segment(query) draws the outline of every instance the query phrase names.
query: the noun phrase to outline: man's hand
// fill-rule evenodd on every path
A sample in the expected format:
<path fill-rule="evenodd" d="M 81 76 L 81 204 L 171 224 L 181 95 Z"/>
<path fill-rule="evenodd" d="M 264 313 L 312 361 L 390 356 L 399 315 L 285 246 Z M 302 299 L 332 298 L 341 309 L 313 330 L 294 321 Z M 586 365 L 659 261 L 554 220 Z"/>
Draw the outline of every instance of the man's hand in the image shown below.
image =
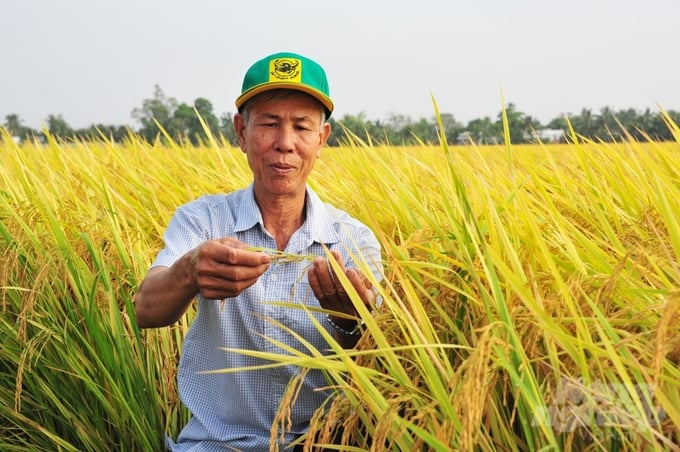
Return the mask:
<path fill-rule="evenodd" d="M 231 237 L 205 242 L 192 251 L 190 261 L 197 291 L 206 299 L 223 299 L 237 296 L 244 290 L 254 284 L 257 280 L 267 269 L 271 262 L 271 257 L 265 253 L 248 250 L 248 245 Z"/>
<path fill-rule="evenodd" d="M 143 328 L 167 326 L 177 321 L 186 310 L 195 296 L 200 293 L 206 299 L 222 299 L 237 296 L 244 290 L 254 284 L 267 269 L 271 261 L 271 257 L 265 253 L 249 251 L 248 246 L 234 238 L 224 238 L 205 242 L 183 256 L 170 267 L 156 267 L 150 270 L 142 282 L 135 297 L 135 312 L 138 325 Z"/>
<path fill-rule="evenodd" d="M 334 273 L 328 261 L 322 257 L 316 257 L 308 273 L 309 283 L 322 308 L 329 310 L 347 314 L 351 316 L 358 316 L 349 296 Z M 367 307 L 371 310 L 375 302 L 375 295 L 370 282 L 361 272 L 355 269 L 346 270 L 340 253 L 332 250 L 331 253 Z M 357 324 L 356 320 L 340 317 L 332 316 L 334 323 L 350 330 Z"/>

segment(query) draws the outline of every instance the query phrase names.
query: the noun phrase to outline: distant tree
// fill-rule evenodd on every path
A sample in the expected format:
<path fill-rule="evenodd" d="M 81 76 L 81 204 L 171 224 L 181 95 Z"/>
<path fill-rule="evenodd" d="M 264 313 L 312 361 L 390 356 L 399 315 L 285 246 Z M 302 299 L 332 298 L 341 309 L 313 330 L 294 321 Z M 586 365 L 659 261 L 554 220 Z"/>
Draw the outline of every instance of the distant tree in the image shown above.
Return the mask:
<path fill-rule="evenodd" d="M 386 130 L 385 126 L 378 120 L 372 121 L 367 119 L 365 113 L 362 112 L 357 115 L 346 114 L 342 118 L 338 119 L 332 117 L 327 121 L 331 126 L 331 133 L 327 141 L 328 146 L 339 146 L 357 138 L 362 141 L 368 143 L 380 143 L 389 142 L 391 138 L 389 135 L 390 131 Z"/>
<path fill-rule="evenodd" d="M 639 129 L 650 137 L 654 137 L 657 133 L 655 129 L 655 116 L 660 116 L 657 114 L 655 114 L 648 108 L 638 115 L 637 120 L 635 126 L 636 130 L 631 132 L 637 137 L 642 138 L 642 133 L 636 129 Z"/>
<path fill-rule="evenodd" d="M 164 127 L 176 142 L 182 142 L 187 138 L 194 144 L 198 141 L 198 137 L 194 136 L 194 132 L 197 128 L 198 120 L 194 111 L 193 108 L 185 103 L 180 103 L 175 109 L 172 116 Z"/>
<path fill-rule="evenodd" d="M 48 132 L 54 137 L 63 139 L 68 138 L 74 137 L 74 131 L 72 127 L 65 121 L 61 114 L 55 115 L 49 114 L 46 120 Z"/>
<path fill-rule="evenodd" d="M 668 120 L 660 113 L 655 116 L 653 131 L 654 130 L 653 138 L 657 138 L 661 140 L 671 141 L 674 140 L 680 141 L 680 135 L 674 135 L 670 125 L 666 121 Z M 668 110 L 667 109 L 666 114 L 669 120 L 673 122 L 675 126 L 680 127 L 680 111 Z"/>
<path fill-rule="evenodd" d="M 584 135 L 584 136 L 593 137 L 597 134 L 599 118 L 593 114 L 591 109 L 583 108 L 581 111 L 580 116 L 575 117 L 573 127 L 577 133 Z"/>
<path fill-rule="evenodd" d="M 452 144 L 457 142 L 458 136 L 463 133 L 465 129 L 463 125 L 456 120 L 453 114 L 447 113 L 440 113 L 441 120 L 444 130 L 445 137 L 447 142 Z M 436 118 L 434 118 L 432 123 L 436 124 Z"/>
<path fill-rule="evenodd" d="M 648 108 L 641 112 L 630 109 L 624 110 L 617 113 L 617 117 L 633 138 L 639 141 L 643 141 L 648 138 L 655 141 L 670 141 L 675 139 L 673 135 L 671 127 L 667 123 L 661 111 L 657 112 L 653 112 Z M 680 125 L 680 113 L 671 110 L 665 112 L 676 125 Z"/>
<path fill-rule="evenodd" d="M 378 123 L 380 131 L 372 138 L 385 137 L 379 140 L 394 145 L 399 145 L 408 144 L 412 139 L 412 126 L 413 122 L 410 116 L 402 114 L 389 113 L 384 123 Z M 369 124 L 370 120 L 365 122 Z M 367 127 L 368 131 L 371 127 Z"/>
<path fill-rule="evenodd" d="M 107 140 L 119 143 L 124 142 L 126 138 L 128 138 L 131 132 L 129 128 L 125 126 L 108 125 L 100 124 L 93 124 L 89 127 L 84 129 L 75 130 L 74 136 L 79 139 L 88 141 Z"/>
<path fill-rule="evenodd" d="M 238 141 L 234 127 L 233 120 L 233 115 L 228 112 L 222 115 L 219 119 L 219 133 L 223 138 L 225 140 L 233 146 L 237 146 L 239 145 Z"/>
<path fill-rule="evenodd" d="M 587 137 L 592 137 L 596 136 L 597 131 L 596 116 L 594 116 L 591 109 L 583 108 L 580 113 L 576 115 L 569 113 L 567 116 L 576 134 Z"/>
<path fill-rule="evenodd" d="M 560 129 L 566 131 L 568 131 L 567 115 L 562 115 L 553 119 L 547 123 L 546 128 L 551 129 Z"/>
<path fill-rule="evenodd" d="M 541 128 L 540 122 L 518 110 L 514 103 L 508 103 L 505 109 L 505 114 L 507 118 L 509 134 L 511 143 L 526 143 L 532 139 L 534 130 Z M 503 133 L 503 110 L 498 115 L 496 125 L 497 129 Z"/>
<path fill-rule="evenodd" d="M 468 137 L 474 142 L 478 144 L 496 144 L 501 142 L 501 137 L 502 131 L 498 129 L 497 124 L 492 121 L 489 117 L 485 117 L 481 118 L 477 118 L 469 121 L 465 129 L 466 135 Z"/>
<path fill-rule="evenodd" d="M 639 140 L 643 139 L 643 138 L 639 130 L 641 128 L 643 116 L 634 109 L 632 108 L 621 110 L 615 113 L 615 129 L 621 138 L 627 134 L 633 137 L 634 139 Z"/>
<path fill-rule="evenodd" d="M 19 137 L 23 131 L 24 127 L 21 120 L 17 114 L 8 114 L 5 118 L 4 128 L 13 136 Z"/>
<path fill-rule="evenodd" d="M 177 105 L 177 100 L 171 97 L 167 97 L 159 86 L 155 84 L 153 98 L 144 100 L 141 108 L 134 108 L 131 115 L 142 125 L 138 133 L 149 142 L 153 142 L 160 133 L 160 129 L 157 123 L 167 130 L 172 136 L 175 131 L 166 129 L 172 128 L 171 120 L 174 116 Z"/>
<path fill-rule="evenodd" d="M 394 130 L 399 130 L 408 129 L 413 123 L 411 116 L 403 114 L 394 113 L 390 113 L 389 112 L 383 126 L 392 128 Z"/>
<path fill-rule="evenodd" d="M 421 141 L 427 143 L 439 143 L 438 128 L 435 122 L 429 121 L 425 118 L 420 118 L 417 122 L 411 123 L 408 127 L 410 137 L 406 142 L 416 144 L 417 141 Z"/>
<path fill-rule="evenodd" d="M 197 98 L 192 107 L 184 103 L 179 104 L 175 110 L 169 126 L 170 132 L 175 140 L 179 142 L 188 139 L 194 145 L 206 140 L 209 133 L 216 138 L 219 134 L 219 122 L 213 111 L 213 106 L 207 99 L 201 98 Z M 201 118 L 205 122 L 205 128 L 201 122 Z"/>
<path fill-rule="evenodd" d="M 20 117 L 16 114 L 7 114 L 3 126 L 9 133 L 12 137 L 17 137 L 22 140 L 24 140 L 39 135 L 36 131 L 30 128 L 23 125 L 23 122 Z"/>
<path fill-rule="evenodd" d="M 218 137 L 219 133 L 219 121 L 213 110 L 213 106 L 211 102 L 204 98 L 197 98 L 194 102 L 193 108 L 195 112 L 194 117 L 197 120 L 191 124 L 195 127 L 189 131 L 195 136 L 207 137 L 206 131 L 199 121 L 198 116 L 203 120 L 207 129 L 213 137 Z"/>
<path fill-rule="evenodd" d="M 332 124 L 332 133 L 331 138 L 334 138 L 333 142 L 337 144 L 343 143 L 347 141 L 347 134 L 349 133 L 350 137 L 353 135 L 366 142 L 371 142 L 381 135 L 383 131 L 381 130 L 375 130 L 368 121 L 364 112 L 361 112 L 357 115 L 345 114 L 341 119 L 337 120 L 335 131 Z"/>
<path fill-rule="evenodd" d="M 658 141 L 674 140 L 671 130 L 660 113 L 654 113 L 648 108 L 641 112 L 631 108 L 615 111 L 609 107 L 603 107 L 598 114 L 593 114 L 590 109 L 582 109 L 580 114 L 576 115 L 568 114 L 566 116 L 577 134 L 594 140 L 611 141 L 625 139 L 624 129 L 634 140 L 642 141 L 648 138 Z M 548 127 L 568 131 L 567 120 L 563 117 L 558 117 L 548 123 Z M 670 110 L 668 115 L 678 114 Z"/>
<path fill-rule="evenodd" d="M 620 139 L 622 135 L 620 128 L 617 123 L 616 114 L 614 110 L 607 106 L 600 109 L 600 113 L 594 118 L 595 130 L 590 136 L 599 138 L 605 141 L 612 141 Z"/>
<path fill-rule="evenodd" d="M 331 127 L 331 132 L 329 137 L 327 140 L 327 146 L 338 146 L 343 135 L 340 125 L 336 122 L 334 117 L 332 117 L 327 120 Z"/>

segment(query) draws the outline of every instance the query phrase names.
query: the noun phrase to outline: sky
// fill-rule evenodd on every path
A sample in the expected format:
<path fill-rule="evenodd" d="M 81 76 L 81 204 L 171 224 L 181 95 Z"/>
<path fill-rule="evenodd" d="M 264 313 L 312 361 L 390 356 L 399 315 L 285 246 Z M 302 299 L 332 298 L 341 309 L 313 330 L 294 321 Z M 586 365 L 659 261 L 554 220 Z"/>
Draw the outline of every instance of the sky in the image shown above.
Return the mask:
<path fill-rule="evenodd" d="M 234 101 L 240 92 L 243 74 L 254 61 L 278 51 L 292 51 L 314 59 L 326 69 L 335 106 L 334 117 L 363 114 L 370 120 L 386 120 L 392 115 L 432 118 L 434 98 L 441 112 L 450 113 L 461 123 L 486 116 L 496 118 L 504 102 L 543 122 L 588 108 L 597 113 L 605 106 L 617 110 L 626 108 L 680 110 L 680 59 L 678 55 L 680 0 L 510 0 L 388 0 L 298 1 L 157 0 L 0 0 L 0 124 L 8 114 L 18 114 L 24 125 L 41 129 L 48 115 L 61 115 L 73 128 L 84 128 L 94 123 L 140 126 L 130 113 L 152 95 L 157 84 L 167 96 L 190 105 L 199 96 L 210 100 L 217 115 L 235 112 Z"/>

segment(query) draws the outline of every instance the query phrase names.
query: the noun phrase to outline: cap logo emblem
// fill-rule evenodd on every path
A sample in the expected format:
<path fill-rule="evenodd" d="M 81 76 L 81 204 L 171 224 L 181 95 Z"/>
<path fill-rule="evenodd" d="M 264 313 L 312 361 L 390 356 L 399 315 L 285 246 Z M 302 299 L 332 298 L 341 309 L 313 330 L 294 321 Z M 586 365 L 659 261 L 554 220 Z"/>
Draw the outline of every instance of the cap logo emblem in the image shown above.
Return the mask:
<path fill-rule="evenodd" d="M 283 81 L 294 82 L 301 83 L 301 62 L 299 59 L 289 58 L 279 58 L 270 61 L 270 73 L 269 82 Z"/>

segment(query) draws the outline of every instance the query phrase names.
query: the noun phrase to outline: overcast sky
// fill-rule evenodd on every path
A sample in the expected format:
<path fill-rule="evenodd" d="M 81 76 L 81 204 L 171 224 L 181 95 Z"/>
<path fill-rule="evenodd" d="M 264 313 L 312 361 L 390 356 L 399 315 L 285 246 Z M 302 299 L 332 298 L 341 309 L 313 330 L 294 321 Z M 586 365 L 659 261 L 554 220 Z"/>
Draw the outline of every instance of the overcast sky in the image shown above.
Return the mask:
<path fill-rule="evenodd" d="M 26 126 L 40 128 L 49 114 L 61 114 L 72 127 L 79 128 L 95 123 L 138 126 L 130 113 L 159 85 L 166 95 L 190 104 L 200 96 L 212 101 L 216 115 L 236 111 L 233 102 L 239 93 L 243 74 L 254 60 L 285 49 L 311 57 L 326 67 L 337 117 L 364 112 L 368 119 L 385 119 L 391 114 L 406 114 L 414 119 L 433 117 L 432 94 L 443 112 L 451 113 L 462 123 L 482 116 L 496 117 L 501 107 L 501 93 L 521 111 L 544 122 L 566 113 L 579 113 L 583 107 L 598 113 L 601 107 L 621 108 L 680 110 L 680 70 L 679 45 L 680 0 L 513 0 L 387 0 L 299 1 L 155 0 L 0 0 L 0 124 L 8 113 L 18 114 Z"/>

